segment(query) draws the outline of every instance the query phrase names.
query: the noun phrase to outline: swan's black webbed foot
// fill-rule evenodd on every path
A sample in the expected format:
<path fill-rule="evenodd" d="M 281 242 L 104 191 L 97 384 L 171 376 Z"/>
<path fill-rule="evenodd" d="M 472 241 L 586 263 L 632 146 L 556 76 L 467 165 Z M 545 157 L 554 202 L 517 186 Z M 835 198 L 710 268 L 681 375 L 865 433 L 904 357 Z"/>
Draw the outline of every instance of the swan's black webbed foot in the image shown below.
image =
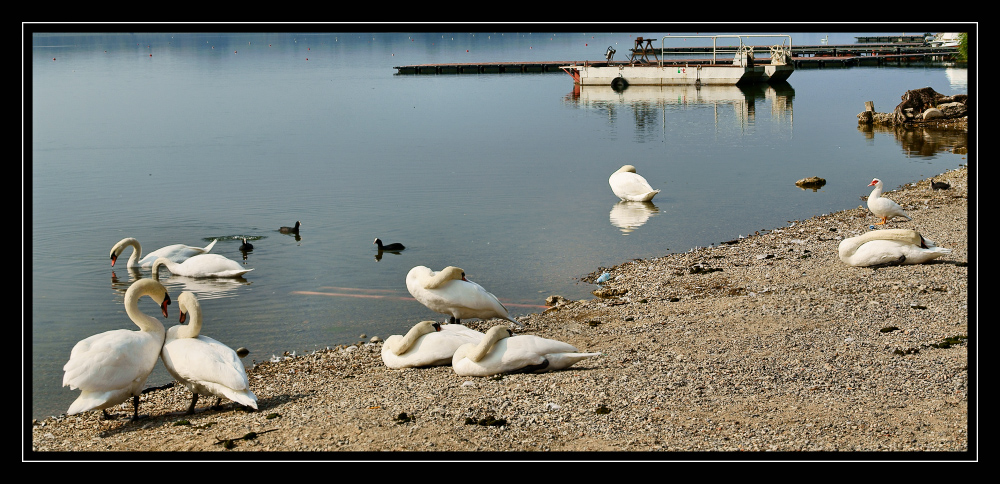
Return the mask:
<path fill-rule="evenodd" d="M 220 397 L 221 398 L 217 398 L 216 402 L 210 408 L 214 410 L 222 410 L 222 398 Z"/>

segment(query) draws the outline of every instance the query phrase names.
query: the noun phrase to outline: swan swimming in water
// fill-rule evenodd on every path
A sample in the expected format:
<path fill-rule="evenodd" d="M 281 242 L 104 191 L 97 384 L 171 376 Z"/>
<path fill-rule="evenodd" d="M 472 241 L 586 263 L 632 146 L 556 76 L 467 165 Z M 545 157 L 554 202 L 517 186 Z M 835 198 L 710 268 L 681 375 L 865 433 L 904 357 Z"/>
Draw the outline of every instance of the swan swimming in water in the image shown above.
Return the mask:
<path fill-rule="evenodd" d="M 625 201 L 631 201 L 646 202 L 651 200 L 660 190 L 651 187 L 644 177 L 636 173 L 636 168 L 632 165 L 624 165 L 610 176 L 609 183 L 615 195 Z"/>
<path fill-rule="evenodd" d="M 243 365 L 236 352 L 224 344 L 212 338 L 199 334 L 202 327 L 202 318 L 200 304 L 193 293 L 185 291 L 177 297 L 181 324 L 190 315 L 190 323 L 171 326 L 167 332 L 161 352 L 161 358 L 169 373 L 180 383 L 191 391 L 193 395 L 187 414 L 193 414 L 199 394 L 219 398 L 214 406 L 218 406 L 222 398 L 226 398 L 239 404 L 257 409 L 257 397 L 249 388 L 248 379 Z"/>
<path fill-rule="evenodd" d="M 409 271 L 406 277 L 406 286 L 411 295 L 422 304 L 432 310 L 450 316 L 450 323 L 460 323 L 461 319 L 476 318 L 485 320 L 495 318 L 511 321 L 521 327 L 525 326 L 511 317 L 505 307 L 496 297 L 474 282 L 467 280 L 464 271 L 458 267 L 450 266 L 436 272 L 424 266 L 416 266 Z"/>
<path fill-rule="evenodd" d="M 405 335 L 393 335 L 388 337 L 383 344 L 381 355 L 383 361 L 386 366 L 394 369 L 446 365 L 450 365 L 455 352 L 461 345 L 469 343 L 478 343 L 485 334 L 459 324 L 449 324 L 443 325 L 433 321 L 422 321 L 413 326 Z"/>
<path fill-rule="evenodd" d="M 150 296 L 160 307 L 164 317 L 168 317 L 167 306 L 172 302 L 163 284 L 151 279 L 140 279 L 132 284 L 125 293 L 124 300 L 127 316 L 139 327 L 139 331 L 120 329 L 96 334 L 78 342 L 71 351 L 70 359 L 64 366 L 63 386 L 82 390 L 81 394 L 70 406 L 66 415 L 72 415 L 91 410 L 100 409 L 104 418 L 111 418 L 105 409 L 133 398 L 133 421 L 138 419 L 139 398 L 148 377 L 155 365 L 165 338 L 164 326 L 159 320 L 143 313 L 138 309 L 138 300 L 143 296 Z"/>
<path fill-rule="evenodd" d="M 867 232 L 859 236 L 844 239 L 839 245 L 838 250 L 840 259 L 845 263 L 852 266 L 865 267 L 890 265 L 919 264 L 951 253 L 950 249 L 938 247 L 930 240 L 925 238 L 916 231 L 905 229 L 886 229 Z"/>
<path fill-rule="evenodd" d="M 875 177 L 868 186 L 875 186 L 867 200 L 868 209 L 881 220 L 874 225 L 883 225 L 896 216 L 900 216 L 912 221 L 912 219 L 895 201 L 881 196 L 883 189 L 883 182 Z"/>
<path fill-rule="evenodd" d="M 513 336 L 513 332 L 503 326 L 493 326 L 478 343 L 471 343 L 463 345 L 456 350 L 451 363 L 456 374 L 463 376 L 488 376 L 505 373 L 539 373 L 564 369 L 583 359 L 600 355 L 600 353 L 584 353 L 568 343 L 531 335 L 521 335 Z"/>
<path fill-rule="evenodd" d="M 121 240 L 112 247 L 110 257 L 112 266 L 114 266 L 117 259 L 126 247 L 132 246 L 134 250 L 128 260 L 127 267 L 150 267 L 155 260 L 160 257 L 164 257 L 173 262 L 180 263 L 193 256 L 210 252 L 218 240 L 214 240 L 204 248 L 193 247 L 181 244 L 175 244 L 158 249 L 144 256 L 141 253 L 141 246 L 137 239 L 129 237 Z"/>
<path fill-rule="evenodd" d="M 166 266 L 171 273 L 182 276 L 195 277 L 230 278 L 240 277 L 254 269 L 246 268 L 237 262 L 217 254 L 202 254 L 190 258 L 179 264 L 173 262 L 165 258 L 158 258 L 154 263 L 152 269 L 154 279 L 158 276 L 158 270 L 161 265 Z"/>

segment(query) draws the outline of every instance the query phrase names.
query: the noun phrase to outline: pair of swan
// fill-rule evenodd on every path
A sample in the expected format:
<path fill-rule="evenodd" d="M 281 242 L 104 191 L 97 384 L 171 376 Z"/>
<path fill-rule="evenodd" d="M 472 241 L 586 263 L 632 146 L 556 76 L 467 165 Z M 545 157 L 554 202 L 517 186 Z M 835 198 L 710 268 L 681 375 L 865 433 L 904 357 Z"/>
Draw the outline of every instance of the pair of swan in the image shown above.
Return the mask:
<path fill-rule="evenodd" d="M 395 369 L 447 365 L 451 364 L 454 353 L 461 345 L 469 343 L 477 343 L 486 335 L 480 332 L 459 324 L 443 324 L 433 321 L 422 321 L 413 326 L 405 335 L 393 335 L 388 337 L 383 344 L 381 351 L 381 358 L 387 367 Z"/>
<path fill-rule="evenodd" d="M 173 326 L 167 330 L 164 343 L 160 352 L 161 359 L 170 374 L 180 383 L 191 391 L 193 396 L 186 414 L 194 414 L 199 394 L 217 397 L 216 407 L 225 398 L 257 410 L 257 397 L 249 388 L 249 382 L 243 365 L 236 352 L 224 344 L 212 338 L 199 334 L 202 327 L 202 318 L 200 304 L 193 293 L 185 291 L 178 296 L 178 303 L 181 324 Z M 188 324 L 182 324 L 190 317 Z"/>
<path fill-rule="evenodd" d="M 134 238 L 129 237 L 121 240 L 112 247 L 110 257 L 112 266 L 114 266 L 117 259 L 126 248 L 130 246 L 133 247 L 133 252 L 128 260 L 127 268 L 138 267 L 146 268 L 151 266 L 156 259 L 163 257 L 173 262 L 178 263 L 182 262 L 191 257 L 201 254 L 205 254 L 209 253 L 216 243 L 217 239 L 213 241 L 204 248 L 189 246 L 181 244 L 170 245 L 156 250 L 143 257 L 140 243 Z"/>
<path fill-rule="evenodd" d="M 406 286 L 411 295 L 423 305 L 436 312 L 450 316 L 450 323 L 460 323 L 462 319 L 476 318 L 485 320 L 495 318 L 507 320 L 523 327 L 521 323 L 512 318 L 505 307 L 496 297 L 474 282 L 468 280 L 461 268 L 450 266 L 438 272 L 433 271 L 425 266 L 416 266 L 409 271 L 406 277 Z"/>
<path fill-rule="evenodd" d="M 877 217 L 882 219 L 874 225 L 883 225 L 896 216 L 900 216 L 912 221 L 912 219 L 895 201 L 881 196 L 883 189 L 883 182 L 875 177 L 868 186 L 875 186 L 868 198 L 867 203 L 869 210 Z"/>
<path fill-rule="evenodd" d="M 514 335 L 510 329 L 504 326 L 493 326 L 478 343 L 468 343 L 461 346 L 456 350 L 452 359 L 452 366 L 456 374 L 463 376 L 488 376 L 507 373 L 539 373 L 564 369 L 586 358 L 600 355 L 600 353 L 587 353 L 581 352 L 571 344 L 532 335 Z"/>
<path fill-rule="evenodd" d="M 636 168 L 632 165 L 624 165 L 610 176 L 609 183 L 615 195 L 624 201 L 631 201 L 646 202 L 651 200 L 660 190 L 651 187 L 644 177 L 636 173 Z"/>
<path fill-rule="evenodd" d="M 457 324 L 442 324 L 432 321 L 423 321 L 413 326 L 405 335 L 393 335 L 386 339 L 381 351 L 381 357 L 386 366 L 394 369 L 446 365 L 450 364 L 459 376 L 486 376 L 507 373 L 555 371 L 566 368 L 585 358 L 600 355 L 600 353 L 581 353 L 571 344 L 532 335 L 514 335 L 506 326 L 494 326 L 485 334 Z"/>
<path fill-rule="evenodd" d="M 166 267 L 172 274 L 191 277 L 232 278 L 241 277 L 254 269 L 245 267 L 238 262 L 217 254 L 200 254 L 192 257 L 180 263 L 176 263 L 166 258 L 157 258 L 152 267 L 152 274 L 154 278 L 158 278 L 158 270 L 161 265 Z"/>
<path fill-rule="evenodd" d="M 73 415 L 90 410 L 101 409 L 104 418 L 110 418 L 106 409 L 133 398 L 133 420 L 138 419 L 139 396 L 148 377 L 154 368 L 165 340 L 165 329 L 159 320 L 143 313 L 138 308 L 138 300 L 144 296 L 150 296 L 160 307 L 164 317 L 168 316 L 167 307 L 171 301 L 166 289 L 163 285 L 153 279 L 140 279 L 131 285 L 125 293 L 124 302 L 127 316 L 139 327 L 139 331 L 122 329 L 103 332 L 80 341 L 72 349 L 69 361 L 64 365 L 63 386 L 82 390 L 81 394 L 71 405 L 66 414 Z"/>
<path fill-rule="evenodd" d="M 858 236 L 845 239 L 839 244 L 838 250 L 840 259 L 845 263 L 852 266 L 864 267 L 905 264 L 919 264 L 942 256 L 951 253 L 950 249 L 938 247 L 930 240 L 925 238 L 916 231 L 904 229 L 886 229 L 870 231 Z"/>

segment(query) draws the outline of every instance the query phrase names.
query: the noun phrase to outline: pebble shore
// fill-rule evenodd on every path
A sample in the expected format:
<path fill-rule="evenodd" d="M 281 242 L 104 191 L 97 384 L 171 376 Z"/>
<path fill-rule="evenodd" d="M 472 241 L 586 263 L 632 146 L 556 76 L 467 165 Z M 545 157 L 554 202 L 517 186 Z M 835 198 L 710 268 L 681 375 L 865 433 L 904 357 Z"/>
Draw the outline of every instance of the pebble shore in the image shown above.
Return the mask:
<path fill-rule="evenodd" d="M 601 298 L 563 302 L 541 313 L 518 317 L 528 327 L 514 331 L 567 341 L 583 351 L 603 353 L 559 372 L 480 378 L 456 376 L 449 366 L 391 371 L 380 360 L 381 343 L 370 341 L 246 365 L 260 410 L 247 412 L 226 401 L 218 411 L 208 408 L 214 398 L 200 398 L 196 415 L 183 415 L 192 395 L 180 385 L 143 394 L 140 421 L 130 422 L 131 403 L 108 409 L 120 418 L 104 421 L 98 411 L 31 421 L 31 446 L 24 459 L 112 459 L 124 452 L 137 459 L 161 458 L 152 452 L 184 451 L 208 459 L 491 459 L 485 452 L 519 453 L 504 459 L 703 459 L 707 456 L 736 459 L 824 459 L 834 452 L 842 458 L 976 460 L 976 418 L 970 428 L 970 317 L 969 241 L 968 174 L 964 167 L 933 178 L 952 184 L 949 190 L 932 190 L 928 179 L 885 193 L 906 209 L 914 221 L 895 220 L 888 227 L 915 229 L 952 253 L 926 264 L 869 269 L 846 266 L 837 256 L 839 240 L 862 233 L 877 221 L 860 200 L 857 208 L 814 217 L 710 247 L 595 270 L 589 281 L 608 271 Z M 493 322 L 468 321 L 468 325 L 484 332 Z M 234 455 L 245 452 L 275 453 L 256 457 Z M 406 451 L 437 452 L 437 456 L 417 456 Z"/>

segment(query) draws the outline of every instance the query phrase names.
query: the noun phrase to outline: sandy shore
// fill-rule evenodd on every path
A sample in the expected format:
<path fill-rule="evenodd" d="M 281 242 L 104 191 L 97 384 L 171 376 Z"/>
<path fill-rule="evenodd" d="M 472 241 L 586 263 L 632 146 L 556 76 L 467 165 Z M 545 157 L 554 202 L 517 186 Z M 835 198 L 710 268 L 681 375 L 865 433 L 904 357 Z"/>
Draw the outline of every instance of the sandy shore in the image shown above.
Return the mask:
<path fill-rule="evenodd" d="M 595 270 L 594 277 L 607 269 L 612 297 L 570 302 L 522 319 L 528 328 L 516 331 L 570 342 L 581 350 L 603 353 L 563 371 L 487 378 L 459 377 L 448 367 L 390 370 L 380 362 L 380 343 L 361 343 L 259 364 L 247 371 L 260 408 L 250 413 L 226 403 L 220 411 L 207 408 L 215 399 L 201 398 L 196 415 L 184 415 L 191 393 L 177 386 L 144 394 L 140 410 L 147 417 L 131 423 L 127 405 L 112 409 L 120 418 L 103 422 L 98 411 L 31 422 L 31 446 L 24 451 L 24 459 L 161 458 L 158 453 L 124 457 L 116 453 L 190 450 L 180 458 L 228 459 L 245 452 L 276 452 L 256 459 L 359 459 L 492 458 L 475 452 L 524 452 L 506 459 L 700 459 L 707 455 L 738 459 L 822 458 L 823 452 L 875 452 L 874 458 L 976 459 L 976 425 L 969 426 L 969 246 L 967 169 L 963 168 L 933 178 L 951 183 L 950 190 L 932 190 L 928 180 L 886 193 L 906 209 L 914 220 L 890 222 L 892 228 L 913 228 L 953 253 L 926 264 L 873 269 L 849 267 L 836 257 L 841 239 L 862 233 L 876 219 L 862 207 L 792 222 L 785 227 L 712 247 Z M 432 451 L 438 456 L 418 456 L 400 451 Z M 814 454 L 740 454 L 771 451 Z M 484 331 L 489 325 L 475 322 L 468 325 Z"/>

